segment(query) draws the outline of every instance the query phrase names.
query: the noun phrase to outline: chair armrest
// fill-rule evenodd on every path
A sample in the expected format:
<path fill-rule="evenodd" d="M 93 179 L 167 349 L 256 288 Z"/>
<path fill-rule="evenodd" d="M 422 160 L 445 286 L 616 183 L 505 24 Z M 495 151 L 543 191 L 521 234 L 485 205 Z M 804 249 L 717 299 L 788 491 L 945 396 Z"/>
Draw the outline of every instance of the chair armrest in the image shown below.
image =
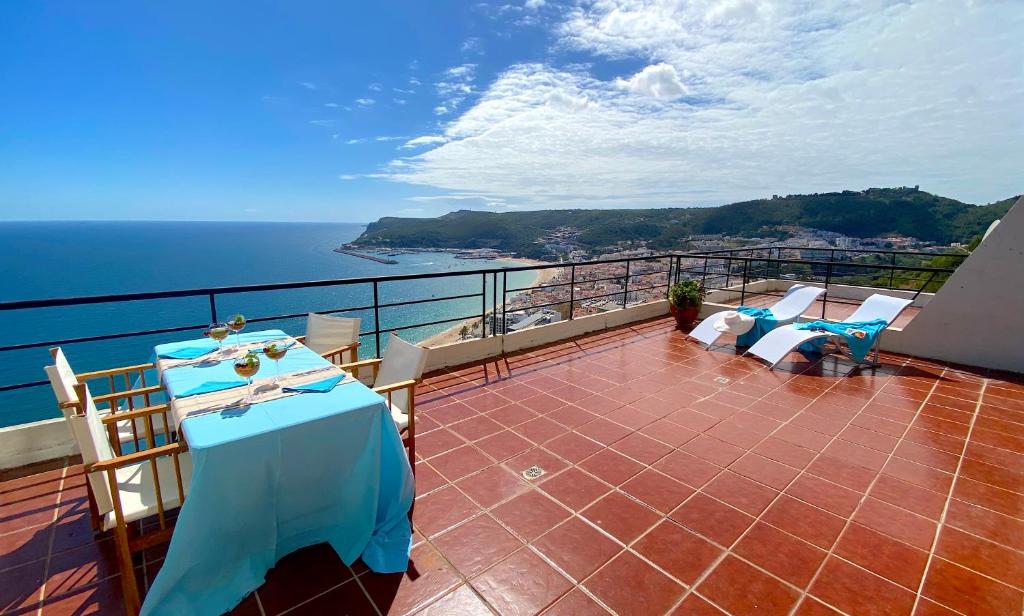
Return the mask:
<path fill-rule="evenodd" d="M 358 379 L 360 375 L 360 369 L 370 367 L 374 379 L 375 381 L 381 364 L 382 359 L 368 359 L 346 364 L 341 364 L 339 368 L 354 375 Z"/>
<path fill-rule="evenodd" d="M 152 369 L 156 367 L 152 362 L 145 364 L 141 364 L 107 369 L 76 374 L 76 376 L 80 381 L 109 376 L 114 376 L 127 373 L 136 372 Z"/>
<path fill-rule="evenodd" d="M 166 403 L 161 405 L 157 405 L 135 409 L 130 411 L 119 412 L 106 415 L 101 417 L 101 422 L 105 425 L 116 423 L 125 420 L 129 420 L 161 413 L 166 413 L 170 411 L 170 406 Z"/>
<path fill-rule="evenodd" d="M 417 381 L 415 380 L 406 380 L 395 383 L 372 388 L 373 391 L 380 394 L 385 394 L 407 388 L 411 390 L 416 385 Z"/>
<path fill-rule="evenodd" d="M 336 356 L 340 357 L 342 353 L 353 350 L 358 349 L 360 345 L 359 341 L 347 344 L 321 353 L 321 356 L 326 359 L 330 359 Z M 351 362 L 355 364 L 359 362 Z"/>
<path fill-rule="evenodd" d="M 187 451 L 183 443 L 177 442 L 169 444 L 123 455 L 107 460 L 100 461 L 87 466 L 86 472 L 104 471 L 128 466 L 167 455 L 178 454 L 185 453 Z"/>
<path fill-rule="evenodd" d="M 94 402 L 98 404 L 111 401 L 115 401 L 126 398 L 145 395 L 164 391 L 163 385 L 155 385 L 146 387 L 122 391 L 93 397 Z"/>
<path fill-rule="evenodd" d="M 368 359 L 359 361 L 346 364 L 342 364 L 337 366 L 343 370 L 356 369 L 363 367 L 374 366 L 378 366 L 383 361 L 378 358 L 373 359 Z"/>

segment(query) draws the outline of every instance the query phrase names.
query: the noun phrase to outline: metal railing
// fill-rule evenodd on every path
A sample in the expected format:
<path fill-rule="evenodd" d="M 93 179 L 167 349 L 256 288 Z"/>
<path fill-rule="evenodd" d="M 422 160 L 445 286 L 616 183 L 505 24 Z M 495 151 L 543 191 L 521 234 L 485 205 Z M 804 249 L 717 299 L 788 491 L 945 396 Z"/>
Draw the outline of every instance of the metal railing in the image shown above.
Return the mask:
<path fill-rule="evenodd" d="M 781 277 L 797 281 L 823 283 L 827 290 L 823 297 L 823 317 L 830 285 L 842 284 L 850 278 L 844 267 L 888 274 L 888 285 L 859 284 L 894 290 L 897 272 L 925 280 L 916 291 L 918 295 L 930 284 L 949 275 L 955 269 L 897 264 L 899 255 L 914 255 L 916 259 L 941 255 L 894 251 L 830 250 L 829 260 L 784 258 L 782 252 L 793 248 L 772 248 L 663 254 L 648 256 L 461 271 L 235 286 L 0 302 L 0 316 L 16 311 L 118 304 L 177 298 L 206 298 L 210 320 L 154 328 L 70 337 L 42 339 L 0 345 L 0 354 L 57 346 L 78 345 L 107 341 L 202 330 L 218 319 L 218 299 L 239 294 L 319 288 L 370 287 L 371 302 L 317 310 L 320 314 L 372 313 L 373 328 L 362 331 L 359 336 L 374 339 L 374 354 L 379 356 L 383 334 L 479 319 L 481 337 L 506 334 L 509 312 L 562 307 L 558 317 L 571 320 L 580 315 L 609 308 L 608 301 L 619 307 L 666 297 L 672 283 L 685 279 L 700 279 L 709 290 L 735 290 L 734 279 L 739 278 L 741 304 L 746 297 L 749 283 Z M 381 286 L 395 282 L 480 276 L 480 291 L 392 302 L 381 301 Z M 384 327 L 381 315 L 383 309 L 480 298 L 480 312 L 440 319 Z M 508 276 L 515 272 L 554 270 L 562 274 L 540 285 L 508 288 Z M 868 264 L 836 259 L 836 254 L 845 252 L 887 255 L 888 262 Z M 36 380 L 0 384 L 0 393 L 43 386 L 49 381 Z M 306 318 L 307 311 L 249 318 L 254 323 Z M 525 302 L 539 289 L 548 295 L 539 303 Z M 605 300 L 603 307 L 591 305 L 598 300 Z M 798 270 L 805 277 L 789 276 Z M 488 307 L 488 286 L 491 300 Z"/>

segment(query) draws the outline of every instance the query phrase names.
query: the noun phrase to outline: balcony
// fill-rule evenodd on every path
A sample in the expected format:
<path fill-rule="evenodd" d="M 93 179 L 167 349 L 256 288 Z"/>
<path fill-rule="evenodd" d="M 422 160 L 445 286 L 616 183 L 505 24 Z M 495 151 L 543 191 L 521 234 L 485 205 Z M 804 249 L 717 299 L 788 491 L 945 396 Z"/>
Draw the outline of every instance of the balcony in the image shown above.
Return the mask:
<path fill-rule="evenodd" d="M 324 545 L 286 556 L 235 613 L 335 613 L 340 605 L 352 613 L 531 613 L 572 614 L 597 613 L 751 613 L 866 613 L 1017 613 L 1024 590 L 1024 496 L 1024 384 L 1019 377 L 886 353 L 879 368 L 862 370 L 832 356 L 810 361 L 799 355 L 775 373 L 726 347 L 708 351 L 684 337 L 669 319 L 658 318 L 433 373 L 419 387 L 419 454 L 412 557 L 407 575 L 379 575 L 345 565 Z M 7 613 L 120 613 L 120 586 L 110 537 L 94 538 L 88 524 L 83 474 L 73 458 L 7 473 L 0 489 L 0 606 Z M 137 559 L 140 583 L 146 584 L 160 568 L 162 550 L 153 548 Z M 529 479 L 522 473 L 536 466 L 541 476 Z"/>

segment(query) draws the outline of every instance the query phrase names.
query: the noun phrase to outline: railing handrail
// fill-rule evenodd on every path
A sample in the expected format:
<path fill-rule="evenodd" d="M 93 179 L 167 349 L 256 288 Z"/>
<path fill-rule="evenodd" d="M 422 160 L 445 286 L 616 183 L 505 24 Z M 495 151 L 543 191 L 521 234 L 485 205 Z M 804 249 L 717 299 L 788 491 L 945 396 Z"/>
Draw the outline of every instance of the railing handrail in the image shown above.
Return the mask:
<path fill-rule="evenodd" d="M 881 249 L 851 249 L 816 247 L 806 247 L 782 245 L 760 245 L 747 247 L 718 249 L 701 251 L 690 251 L 691 254 L 697 254 L 701 256 L 708 254 L 715 254 L 757 250 L 808 250 L 850 253 L 860 253 L 914 256 L 945 256 L 966 258 L 970 253 L 956 252 L 938 252 L 908 251 Z"/>

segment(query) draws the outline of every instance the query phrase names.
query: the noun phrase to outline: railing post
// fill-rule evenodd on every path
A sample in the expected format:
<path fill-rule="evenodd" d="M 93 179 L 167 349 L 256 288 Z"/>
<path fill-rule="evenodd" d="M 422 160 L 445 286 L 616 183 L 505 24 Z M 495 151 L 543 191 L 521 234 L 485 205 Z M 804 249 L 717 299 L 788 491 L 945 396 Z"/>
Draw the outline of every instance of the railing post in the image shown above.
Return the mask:
<path fill-rule="evenodd" d="M 827 266 L 826 276 L 825 283 L 825 292 L 822 297 L 822 311 L 821 318 L 824 319 L 826 314 L 827 303 L 828 293 L 828 289 L 831 281 L 833 262 L 830 260 Z"/>
<path fill-rule="evenodd" d="M 574 316 L 574 296 L 575 274 L 575 264 L 570 265 L 570 278 L 569 311 L 568 316 L 569 320 L 573 320 Z"/>
<path fill-rule="evenodd" d="M 214 324 L 218 322 L 217 310 L 216 305 L 215 295 L 211 292 L 208 297 L 209 297 L 209 303 L 211 318 L 211 324 Z"/>
<path fill-rule="evenodd" d="M 706 282 L 708 266 L 708 258 L 709 257 L 705 256 L 702 277 L 702 286 L 706 288 Z"/>
<path fill-rule="evenodd" d="M 626 260 L 626 267 L 624 283 L 624 287 L 622 304 L 622 308 L 625 309 L 627 302 L 629 282 L 631 260 Z"/>
<path fill-rule="evenodd" d="M 890 277 L 889 288 L 890 290 L 894 289 L 894 280 L 896 261 L 897 256 L 895 250 L 892 254 L 891 265 L 892 269 L 890 269 Z"/>
<path fill-rule="evenodd" d="M 372 284 L 373 296 L 374 324 L 375 346 L 376 357 L 380 358 L 382 355 L 380 340 L 381 326 L 379 312 L 379 300 L 378 281 L 374 280 Z"/>
<path fill-rule="evenodd" d="M 748 271 L 750 262 L 751 261 L 747 260 L 744 263 L 743 275 L 742 280 L 740 305 L 743 305 L 745 300 L 745 294 L 748 275 Z"/>
<path fill-rule="evenodd" d="M 486 273 L 482 271 L 481 278 L 481 338 L 487 338 L 486 317 Z M 493 326 L 492 328 L 492 334 L 493 332 Z"/>
<path fill-rule="evenodd" d="M 492 326 L 491 330 L 492 336 L 496 335 L 496 327 L 495 327 L 497 316 L 497 295 L 498 291 L 497 276 L 497 272 L 492 272 L 492 310 L 491 312 Z"/>
<path fill-rule="evenodd" d="M 727 272 L 726 279 L 724 287 L 727 289 L 729 288 L 731 279 L 732 254 L 730 251 L 728 259 L 728 264 L 726 267 Z"/>
<path fill-rule="evenodd" d="M 500 328 L 501 334 L 503 335 L 507 333 L 506 316 L 506 312 L 507 308 L 506 304 L 507 294 L 507 272 L 503 272 L 502 291 L 502 316 Z"/>

